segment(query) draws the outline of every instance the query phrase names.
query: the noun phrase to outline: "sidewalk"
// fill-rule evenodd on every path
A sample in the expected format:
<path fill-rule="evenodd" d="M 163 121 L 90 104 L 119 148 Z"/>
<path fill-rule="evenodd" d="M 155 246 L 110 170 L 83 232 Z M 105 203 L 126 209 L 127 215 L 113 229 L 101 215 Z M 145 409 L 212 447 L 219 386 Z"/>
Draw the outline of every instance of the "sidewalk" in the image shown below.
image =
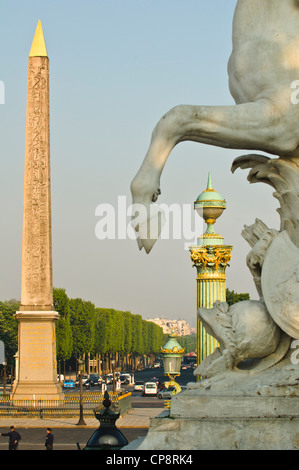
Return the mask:
<path fill-rule="evenodd" d="M 0 427 L 8 427 L 13 424 L 17 428 L 41 428 L 45 427 L 58 428 L 68 428 L 79 427 L 77 425 L 79 418 L 48 418 L 44 419 L 38 418 L 14 418 L 0 417 Z M 150 423 L 150 418 L 153 418 L 166 411 L 161 408 L 135 408 L 128 413 L 121 417 L 116 422 L 116 426 L 119 428 L 148 428 Z M 87 423 L 81 427 L 88 428 L 97 428 L 100 424 L 96 418 L 88 418 L 84 418 L 84 423 Z"/>

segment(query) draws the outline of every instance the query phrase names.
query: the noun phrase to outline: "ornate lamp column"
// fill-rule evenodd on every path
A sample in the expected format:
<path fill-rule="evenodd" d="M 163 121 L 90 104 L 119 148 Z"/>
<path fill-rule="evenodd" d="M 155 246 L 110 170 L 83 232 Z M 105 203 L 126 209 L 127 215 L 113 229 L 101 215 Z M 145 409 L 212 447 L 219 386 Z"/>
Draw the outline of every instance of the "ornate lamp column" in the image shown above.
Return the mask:
<path fill-rule="evenodd" d="M 214 225 L 218 217 L 220 217 L 226 207 L 226 202 L 212 187 L 211 175 L 209 172 L 207 189 L 200 194 L 194 204 L 194 208 L 205 221 L 207 225 L 207 231 L 197 239 L 197 246 L 191 246 L 189 250 L 191 254 L 191 259 L 197 270 L 197 310 L 201 307 L 212 308 L 215 301 L 220 300 L 221 302 L 226 300 L 226 283 L 225 270 L 231 258 L 231 251 L 233 247 L 230 245 L 224 245 L 224 238 L 215 232 Z M 212 353 L 218 345 L 217 340 L 207 333 L 203 325 L 197 317 L 197 366 L 203 361 L 203 359 Z"/>

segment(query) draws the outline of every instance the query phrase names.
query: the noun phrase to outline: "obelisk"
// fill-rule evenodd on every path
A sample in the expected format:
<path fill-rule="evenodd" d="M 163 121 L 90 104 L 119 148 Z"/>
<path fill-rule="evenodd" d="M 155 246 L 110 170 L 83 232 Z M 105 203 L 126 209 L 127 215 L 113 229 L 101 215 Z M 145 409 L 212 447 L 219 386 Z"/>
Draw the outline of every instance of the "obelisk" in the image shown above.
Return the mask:
<path fill-rule="evenodd" d="M 19 323 L 19 344 L 16 380 L 13 389 L 13 399 L 53 399 L 60 398 L 63 394 L 57 379 L 55 323 L 60 316 L 53 310 L 52 252 L 51 207 L 50 172 L 49 89 L 49 62 L 41 24 L 39 19 L 29 56 L 28 67 L 27 100 L 24 187 L 23 216 L 22 263 L 21 292 L 21 305 L 16 317 Z"/>

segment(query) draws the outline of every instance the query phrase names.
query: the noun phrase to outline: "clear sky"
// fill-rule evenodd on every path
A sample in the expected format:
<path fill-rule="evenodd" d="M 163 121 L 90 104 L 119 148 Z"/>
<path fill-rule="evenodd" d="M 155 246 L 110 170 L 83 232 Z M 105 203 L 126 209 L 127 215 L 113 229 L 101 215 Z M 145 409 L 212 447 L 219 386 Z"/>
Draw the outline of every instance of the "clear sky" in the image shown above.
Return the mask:
<path fill-rule="evenodd" d="M 131 203 L 130 184 L 146 153 L 153 128 L 163 114 L 176 104 L 224 105 L 234 103 L 228 88 L 227 63 L 231 50 L 232 21 L 236 0 L 97 0 L 1 1 L 0 22 L 0 79 L 5 85 L 5 104 L 0 105 L 1 136 L 0 143 L 0 200 L 1 216 L 0 251 L 0 299 L 20 298 L 23 188 L 27 74 L 28 56 L 37 23 L 41 18 L 50 63 L 51 154 L 53 263 L 54 287 L 64 287 L 70 298 L 79 297 L 93 301 L 96 306 L 128 310 L 145 318 L 160 316 L 176 319 L 185 319 L 195 325 L 196 309 L 196 270 L 192 265 L 184 240 L 159 240 L 149 255 L 139 251 L 135 240 L 99 240 L 94 233 L 99 218 L 94 213 L 100 204 L 111 204 L 116 210 L 119 196 L 126 197 L 127 205 Z M 230 170 L 234 158 L 248 152 L 229 150 L 188 142 L 175 147 L 162 173 L 160 203 L 192 204 L 200 192 L 206 188 L 208 172 L 212 174 L 213 187 L 227 200 L 227 209 L 214 227 L 233 246 L 232 260 L 227 271 L 227 287 L 238 292 L 249 292 L 252 298 L 258 298 L 246 262 L 249 247 L 241 235 L 244 224 L 249 225 L 258 217 L 271 227 L 278 228 L 277 201 L 273 198 L 271 188 L 263 184 L 249 185 L 246 171 L 239 170 L 233 175 Z"/>

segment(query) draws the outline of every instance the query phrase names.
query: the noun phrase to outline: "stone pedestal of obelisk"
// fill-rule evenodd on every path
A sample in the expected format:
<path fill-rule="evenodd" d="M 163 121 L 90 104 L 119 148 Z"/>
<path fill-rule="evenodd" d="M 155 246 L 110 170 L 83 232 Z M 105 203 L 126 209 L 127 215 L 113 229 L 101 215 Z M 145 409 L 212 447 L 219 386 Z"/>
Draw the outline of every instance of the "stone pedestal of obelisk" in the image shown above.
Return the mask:
<path fill-rule="evenodd" d="M 22 263 L 21 298 L 20 310 L 15 314 L 19 324 L 19 335 L 18 368 L 12 394 L 14 400 L 27 399 L 56 399 L 63 396 L 62 390 L 57 378 L 55 323 L 59 317 L 53 308 L 52 250 L 51 215 L 50 162 L 49 103 L 49 63 L 41 25 L 39 20 L 29 56 L 28 71 L 25 159 L 23 222 Z"/>

